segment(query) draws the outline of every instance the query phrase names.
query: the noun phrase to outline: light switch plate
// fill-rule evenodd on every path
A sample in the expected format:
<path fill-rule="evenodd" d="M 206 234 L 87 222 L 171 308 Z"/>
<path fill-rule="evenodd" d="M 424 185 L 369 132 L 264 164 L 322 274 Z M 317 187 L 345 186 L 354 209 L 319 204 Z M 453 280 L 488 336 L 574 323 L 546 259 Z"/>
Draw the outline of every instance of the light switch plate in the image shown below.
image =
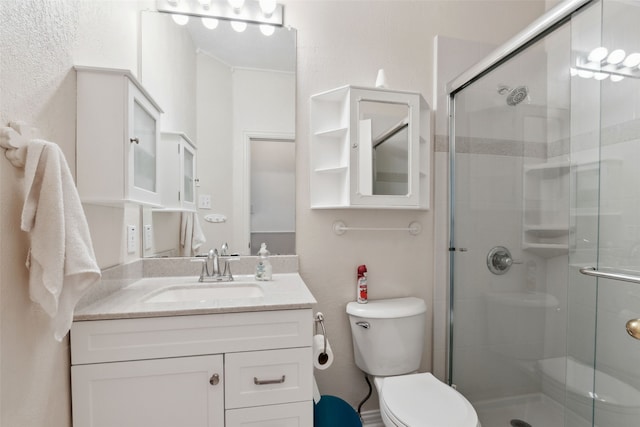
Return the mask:
<path fill-rule="evenodd" d="M 134 225 L 127 225 L 127 253 L 132 254 L 136 252 L 137 242 L 136 226 Z"/>
<path fill-rule="evenodd" d="M 145 225 L 144 226 L 144 244 L 145 250 L 150 250 L 153 246 L 153 231 L 152 226 L 151 224 L 147 224 Z"/>
<path fill-rule="evenodd" d="M 211 196 L 209 195 L 199 195 L 198 204 L 198 208 L 203 209 L 211 209 Z"/>

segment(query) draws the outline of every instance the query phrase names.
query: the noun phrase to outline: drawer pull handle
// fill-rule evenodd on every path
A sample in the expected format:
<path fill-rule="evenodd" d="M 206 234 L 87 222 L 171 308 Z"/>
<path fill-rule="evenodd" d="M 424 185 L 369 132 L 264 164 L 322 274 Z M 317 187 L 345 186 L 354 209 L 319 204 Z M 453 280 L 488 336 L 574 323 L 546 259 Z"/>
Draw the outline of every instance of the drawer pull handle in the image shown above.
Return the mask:
<path fill-rule="evenodd" d="M 254 377 L 254 384 L 257 385 L 279 384 L 286 382 L 285 381 L 285 375 L 281 375 L 283 376 L 279 379 L 269 380 L 260 380 L 256 377 Z"/>
<path fill-rule="evenodd" d="M 132 138 L 130 138 L 130 143 L 140 144 L 139 143 L 139 139 L 136 137 Z"/>
<path fill-rule="evenodd" d="M 217 385 L 219 383 L 220 377 L 219 379 L 219 374 L 215 373 L 210 377 L 209 383 L 213 386 Z"/>

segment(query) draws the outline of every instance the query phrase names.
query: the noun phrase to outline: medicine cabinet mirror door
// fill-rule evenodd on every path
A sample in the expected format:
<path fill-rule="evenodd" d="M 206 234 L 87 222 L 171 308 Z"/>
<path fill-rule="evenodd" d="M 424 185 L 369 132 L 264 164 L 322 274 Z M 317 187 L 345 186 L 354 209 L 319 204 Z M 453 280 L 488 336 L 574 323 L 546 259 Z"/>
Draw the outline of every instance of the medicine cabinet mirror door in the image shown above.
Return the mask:
<path fill-rule="evenodd" d="M 352 169 L 351 179 L 356 181 L 356 193 L 352 198 L 354 204 L 398 207 L 415 206 L 419 205 L 418 183 L 419 175 L 419 133 L 418 129 L 419 117 L 419 105 L 417 97 L 413 100 L 403 93 L 375 92 L 375 98 L 360 97 L 356 103 L 357 113 L 352 115 L 358 123 L 351 129 L 357 129 L 357 143 L 351 146 L 358 151 L 351 159 L 358 163 Z"/>
<path fill-rule="evenodd" d="M 130 139 L 130 147 L 131 151 L 129 157 L 129 182 L 134 184 L 129 188 L 133 199 L 145 200 L 153 196 L 159 199 L 157 185 L 157 159 L 156 146 L 159 139 L 159 130 L 157 124 L 159 116 L 148 102 L 142 96 L 138 96 L 137 90 L 131 85 L 132 94 L 129 99 L 129 107 L 132 114 L 129 125 L 129 135 L 133 135 Z"/>

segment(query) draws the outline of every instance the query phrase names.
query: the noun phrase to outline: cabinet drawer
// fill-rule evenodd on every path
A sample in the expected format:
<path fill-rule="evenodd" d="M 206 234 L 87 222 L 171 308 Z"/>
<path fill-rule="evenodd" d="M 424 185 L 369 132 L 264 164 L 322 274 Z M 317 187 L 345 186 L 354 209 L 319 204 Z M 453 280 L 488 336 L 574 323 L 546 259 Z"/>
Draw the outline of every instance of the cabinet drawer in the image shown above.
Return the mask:
<path fill-rule="evenodd" d="M 226 427 L 308 427 L 313 425 L 313 408 L 312 401 L 306 401 L 280 405 L 273 405 L 230 410 L 226 410 Z"/>
<path fill-rule="evenodd" d="M 311 347 L 225 354 L 225 407 L 230 409 L 311 400 L 312 396 L 312 356 Z"/>
<path fill-rule="evenodd" d="M 289 310 L 166 317 L 88 321 L 74 322 L 71 329 L 71 349 L 72 365 L 92 363 L 174 357 L 281 348 L 310 346 L 313 332 L 312 314 L 310 309 Z"/>

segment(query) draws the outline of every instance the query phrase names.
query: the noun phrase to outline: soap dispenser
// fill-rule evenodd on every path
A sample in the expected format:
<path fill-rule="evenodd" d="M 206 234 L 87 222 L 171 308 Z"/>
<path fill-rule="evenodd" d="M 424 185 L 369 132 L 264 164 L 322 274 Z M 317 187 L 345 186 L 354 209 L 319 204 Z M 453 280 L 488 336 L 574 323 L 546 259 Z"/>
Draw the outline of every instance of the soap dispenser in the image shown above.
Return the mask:
<path fill-rule="evenodd" d="M 256 268 L 255 279 L 259 281 L 270 281 L 272 278 L 272 267 L 269 258 L 270 253 L 267 249 L 266 243 L 262 243 L 260 249 L 258 253 L 259 259 Z"/>

